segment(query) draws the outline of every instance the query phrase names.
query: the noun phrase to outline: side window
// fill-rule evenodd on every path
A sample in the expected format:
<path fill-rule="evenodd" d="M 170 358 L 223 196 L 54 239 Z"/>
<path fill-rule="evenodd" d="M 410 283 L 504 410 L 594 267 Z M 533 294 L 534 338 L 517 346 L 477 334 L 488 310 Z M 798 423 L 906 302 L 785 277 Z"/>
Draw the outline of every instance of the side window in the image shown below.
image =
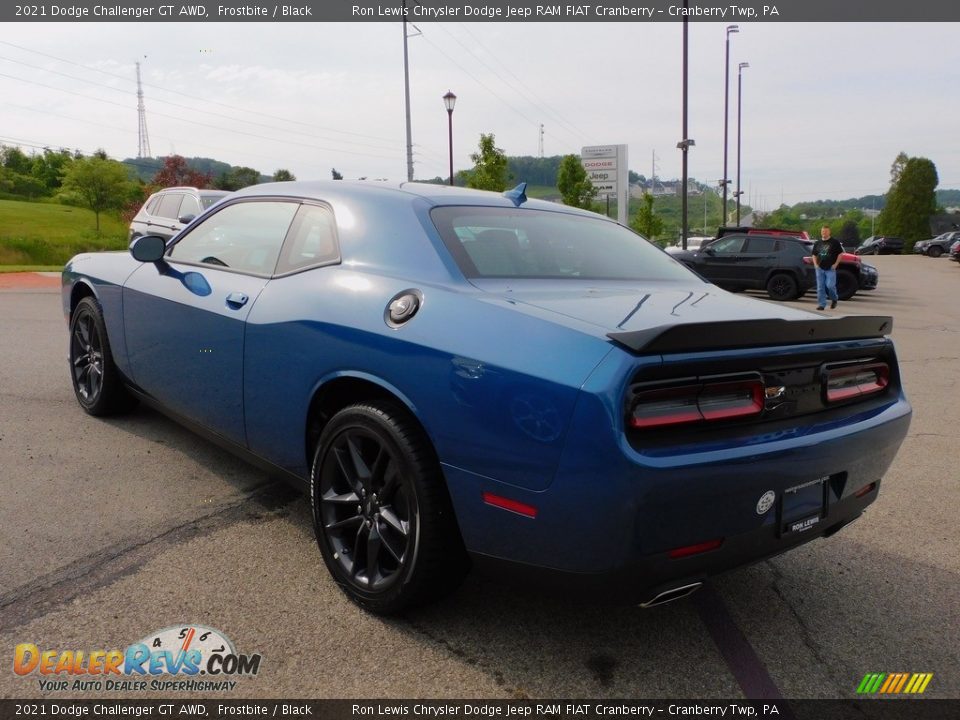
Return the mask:
<path fill-rule="evenodd" d="M 148 200 L 144 207 L 146 212 L 151 215 L 157 215 L 157 211 L 161 200 L 163 196 L 159 195 L 155 195 L 148 199 Z"/>
<path fill-rule="evenodd" d="M 293 221 L 276 270 L 277 274 L 288 272 L 313 265 L 338 261 L 339 255 L 335 229 L 335 220 L 332 212 L 329 208 L 313 205 L 302 205 Z"/>
<path fill-rule="evenodd" d="M 774 237 L 755 236 L 751 236 L 748 241 L 747 252 L 754 254 L 767 254 L 775 252 L 777 248 L 777 241 Z"/>
<path fill-rule="evenodd" d="M 168 193 L 163 196 L 155 213 L 154 214 L 160 217 L 171 219 L 177 219 L 179 216 L 179 209 L 183 196 L 178 193 Z"/>
<path fill-rule="evenodd" d="M 260 274 L 273 274 L 284 239 L 299 205 L 295 202 L 269 201 L 249 201 L 236 203 L 225 207 L 193 228 L 174 245 L 170 252 L 170 258 L 181 261 L 228 268 L 244 272 Z"/>
<path fill-rule="evenodd" d="M 745 236 L 728 236 L 720 239 L 709 245 L 709 248 L 718 254 L 734 254 L 742 251 L 746 239 Z"/>
<path fill-rule="evenodd" d="M 179 209 L 177 217 L 193 216 L 196 217 L 201 213 L 200 204 L 196 198 L 189 195 L 185 195 Z"/>

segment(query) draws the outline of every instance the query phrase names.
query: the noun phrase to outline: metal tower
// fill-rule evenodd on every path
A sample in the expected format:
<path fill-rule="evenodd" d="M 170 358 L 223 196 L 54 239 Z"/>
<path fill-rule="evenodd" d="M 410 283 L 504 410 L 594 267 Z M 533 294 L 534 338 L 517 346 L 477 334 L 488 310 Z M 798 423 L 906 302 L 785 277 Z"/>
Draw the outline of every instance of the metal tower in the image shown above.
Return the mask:
<path fill-rule="evenodd" d="M 539 158 L 544 158 L 544 125 L 540 123 L 539 132 Z"/>
<path fill-rule="evenodd" d="M 137 87 L 138 107 L 138 119 L 139 123 L 138 130 L 138 158 L 148 158 L 152 157 L 149 141 L 146 120 L 140 71 L 140 63 L 136 62 Z"/>

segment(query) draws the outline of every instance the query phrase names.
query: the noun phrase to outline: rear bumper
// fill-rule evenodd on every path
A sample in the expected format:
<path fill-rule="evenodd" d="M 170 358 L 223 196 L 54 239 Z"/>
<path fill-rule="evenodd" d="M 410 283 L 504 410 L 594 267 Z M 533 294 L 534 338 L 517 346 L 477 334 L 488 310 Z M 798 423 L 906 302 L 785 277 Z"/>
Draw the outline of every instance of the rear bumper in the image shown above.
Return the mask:
<path fill-rule="evenodd" d="M 777 555 L 819 537 L 828 536 L 859 517 L 877 497 L 880 482 L 906 434 L 912 409 L 901 395 L 890 402 L 842 422 L 823 422 L 757 437 L 745 443 L 699 443 L 696 447 L 668 449 L 645 455 L 622 445 L 613 450 L 600 429 L 602 409 L 579 409 L 558 473 L 545 491 L 533 492 L 450 467 L 444 468 L 465 542 L 478 567 L 528 584 L 643 604 L 662 592 Z M 784 491 L 809 483 L 825 477 L 825 505 L 820 519 L 803 532 L 785 532 L 782 518 Z M 484 504 L 480 498 L 487 491 L 537 508 L 535 519 Z M 719 539 L 717 549 L 673 559 L 670 551 Z M 771 491 L 776 500 L 768 510 L 760 512 L 761 499 Z"/>

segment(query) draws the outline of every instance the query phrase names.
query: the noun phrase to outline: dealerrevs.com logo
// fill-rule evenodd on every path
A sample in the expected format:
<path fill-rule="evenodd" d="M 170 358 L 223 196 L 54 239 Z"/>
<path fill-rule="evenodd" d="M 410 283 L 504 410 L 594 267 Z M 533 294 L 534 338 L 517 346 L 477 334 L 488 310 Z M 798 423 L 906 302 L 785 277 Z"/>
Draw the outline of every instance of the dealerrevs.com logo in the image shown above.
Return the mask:
<path fill-rule="evenodd" d="M 166 628 L 151 634 L 123 650 L 117 649 L 72 650 L 42 649 L 33 643 L 22 643 L 15 646 L 13 670 L 19 676 L 38 676 L 40 691 L 232 691 L 238 683 L 234 678 L 258 675 L 262 658 L 260 654 L 237 654 L 232 642 L 220 631 L 205 626 L 185 624 Z"/>

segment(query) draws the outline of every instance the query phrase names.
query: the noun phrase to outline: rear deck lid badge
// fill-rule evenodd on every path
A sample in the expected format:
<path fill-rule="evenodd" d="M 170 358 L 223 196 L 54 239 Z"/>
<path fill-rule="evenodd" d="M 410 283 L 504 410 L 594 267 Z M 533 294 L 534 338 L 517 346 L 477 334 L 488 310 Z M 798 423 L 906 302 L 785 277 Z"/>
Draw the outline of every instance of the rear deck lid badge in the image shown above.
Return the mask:
<path fill-rule="evenodd" d="M 768 512 L 775 502 L 775 491 L 769 490 L 762 495 L 759 500 L 756 507 L 756 511 L 758 515 L 763 515 Z"/>

